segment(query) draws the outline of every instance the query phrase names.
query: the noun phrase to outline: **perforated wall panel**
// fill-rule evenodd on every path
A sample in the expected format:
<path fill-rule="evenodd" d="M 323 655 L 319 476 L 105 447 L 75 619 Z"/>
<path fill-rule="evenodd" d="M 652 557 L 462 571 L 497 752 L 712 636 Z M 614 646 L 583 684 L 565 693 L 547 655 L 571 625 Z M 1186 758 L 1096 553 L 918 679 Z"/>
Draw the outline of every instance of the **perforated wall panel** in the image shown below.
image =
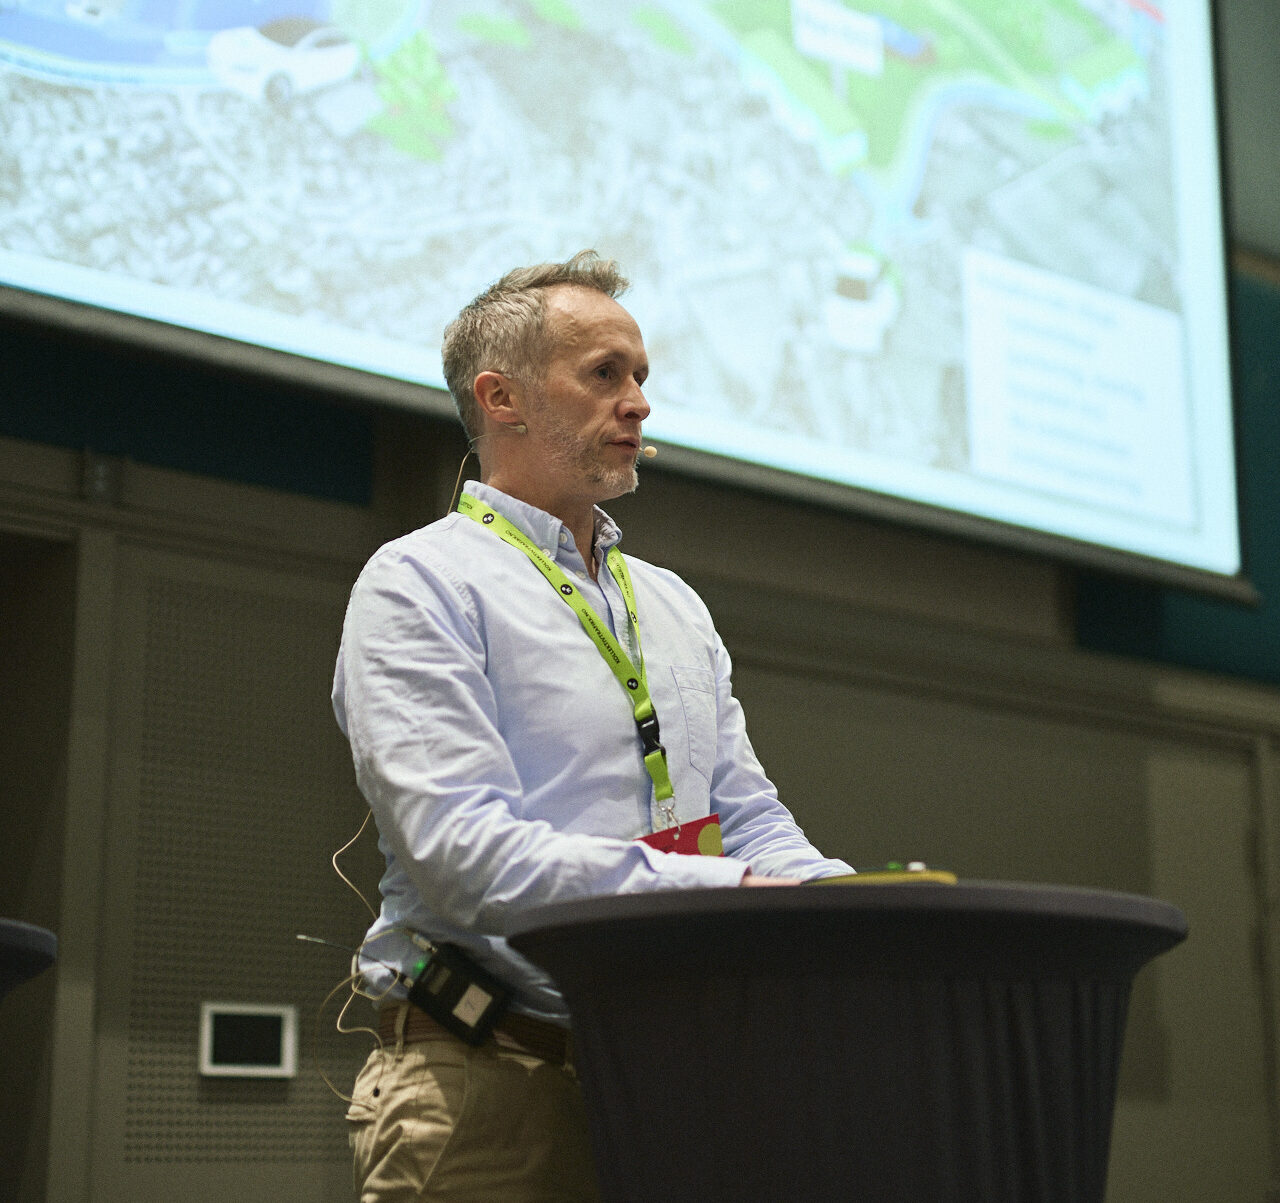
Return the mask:
<path fill-rule="evenodd" d="M 122 1153 L 125 1162 L 346 1159 L 343 1105 L 320 1079 L 316 1061 L 344 1090 L 368 1048 L 361 1037 L 338 1037 L 331 1005 L 317 1029 L 317 1008 L 348 968 L 343 954 L 296 941 L 298 931 L 355 943 L 364 930 L 363 908 L 328 865 L 330 854 L 353 834 L 363 815 L 345 744 L 335 726 L 327 699 L 345 592 L 335 588 L 259 591 L 247 573 L 244 587 L 155 575 L 137 595 L 144 609 L 136 758 L 136 828 Z M 197 1075 L 198 1007 L 206 1000 L 295 1004 L 299 1009 L 299 1073 L 295 1080 L 203 1080 Z M 351 865 L 364 886 L 377 881 L 375 838 L 367 834 Z"/>

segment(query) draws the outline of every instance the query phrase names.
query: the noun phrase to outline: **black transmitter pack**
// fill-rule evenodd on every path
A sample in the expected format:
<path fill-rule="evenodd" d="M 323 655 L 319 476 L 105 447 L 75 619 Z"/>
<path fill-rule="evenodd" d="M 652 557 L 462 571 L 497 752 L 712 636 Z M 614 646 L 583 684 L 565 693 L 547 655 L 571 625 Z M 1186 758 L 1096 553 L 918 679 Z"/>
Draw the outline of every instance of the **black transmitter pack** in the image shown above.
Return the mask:
<path fill-rule="evenodd" d="M 437 946 L 419 967 L 408 995 L 409 1002 L 422 1010 L 442 1026 L 468 1043 L 478 1045 L 487 1038 L 510 1000 L 511 990 L 478 965 L 456 945 L 444 944 Z"/>

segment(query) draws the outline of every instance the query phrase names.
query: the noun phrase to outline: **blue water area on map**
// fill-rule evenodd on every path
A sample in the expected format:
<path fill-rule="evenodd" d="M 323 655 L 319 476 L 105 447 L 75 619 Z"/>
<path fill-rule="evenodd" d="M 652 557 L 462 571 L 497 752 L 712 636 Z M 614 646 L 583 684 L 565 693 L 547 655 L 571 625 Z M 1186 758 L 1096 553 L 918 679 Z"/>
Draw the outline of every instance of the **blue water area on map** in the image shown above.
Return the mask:
<path fill-rule="evenodd" d="M 202 61 L 208 35 L 219 30 L 241 26 L 258 26 L 283 17 L 306 17 L 323 22 L 329 18 L 331 0 L 193 0 L 176 4 L 171 0 L 127 0 L 103 3 L 27 3 L 19 10 L 0 11 L 0 42 L 72 62 L 167 67 L 191 65 L 193 60 Z"/>

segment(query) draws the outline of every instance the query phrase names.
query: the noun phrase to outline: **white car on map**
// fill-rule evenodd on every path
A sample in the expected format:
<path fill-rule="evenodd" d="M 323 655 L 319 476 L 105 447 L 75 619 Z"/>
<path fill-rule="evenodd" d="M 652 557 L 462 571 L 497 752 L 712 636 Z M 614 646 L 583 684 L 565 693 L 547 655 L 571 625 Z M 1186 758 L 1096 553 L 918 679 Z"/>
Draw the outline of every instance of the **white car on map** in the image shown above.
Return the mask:
<path fill-rule="evenodd" d="M 851 251 L 842 256 L 837 266 L 834 288 L 826 303 L 827 330 L 834 344 L 844 349 L 865 354 L 879 353 L 886 332 L 897 316 L 900 306 L 900 295 L 897 282 L 888 271 L 885 261 L 875 254 L 865 251 Z"/>
<path fill-rule="evenodd" d="M 257 28 L 246 26 L 224 30 L 210 36 L 207 52 L 208 67 L 223 86 L 252 98 L 282 106 L 294 96 L 346 80 L 356 73 L 362 60 L 359 46 L 339 29 L 301 17 L 277 19 Z"/>

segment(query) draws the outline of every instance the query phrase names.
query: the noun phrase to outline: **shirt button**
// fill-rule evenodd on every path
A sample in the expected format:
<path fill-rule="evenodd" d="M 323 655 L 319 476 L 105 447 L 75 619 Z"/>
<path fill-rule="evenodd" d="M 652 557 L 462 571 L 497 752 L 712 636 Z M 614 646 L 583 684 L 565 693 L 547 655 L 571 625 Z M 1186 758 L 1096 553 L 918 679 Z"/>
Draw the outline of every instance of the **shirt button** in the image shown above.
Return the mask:
<path fill-rule="evenodd" d="M 562 530 L 559 535 L 559 542 L 561 546 L 567 545 L 569 538 L 568 533 Z"/>
<path fill-rule="evenodd" d="M 575 571 L 575 575 L 581 580 L 587 580 L 587 574 L 583 571 Z"/>
<path fill-rule="evenodd" d="M 548 548 L 542 548 L 542 552 L 546 557 L 551 558 L 553 557 L 552 549 Z"/>

